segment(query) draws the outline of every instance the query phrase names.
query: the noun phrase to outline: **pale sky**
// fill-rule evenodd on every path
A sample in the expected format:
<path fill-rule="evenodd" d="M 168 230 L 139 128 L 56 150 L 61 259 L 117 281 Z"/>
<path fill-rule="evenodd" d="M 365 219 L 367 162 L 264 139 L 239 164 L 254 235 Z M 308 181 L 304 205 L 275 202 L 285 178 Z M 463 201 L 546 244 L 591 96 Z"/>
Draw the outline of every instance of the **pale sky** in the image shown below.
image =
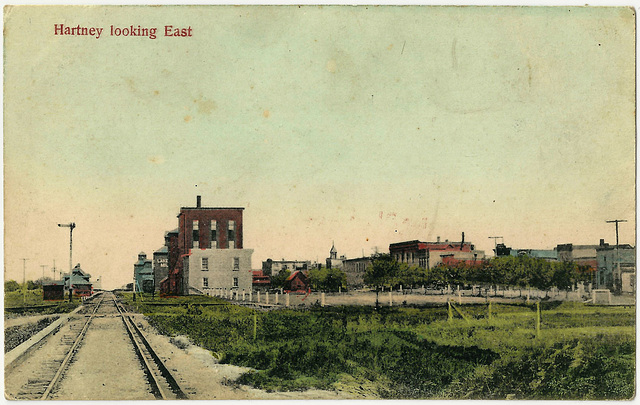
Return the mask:
<path fill-rule="evenodd" d="M 253 249 L 253 268 L 268 258 L 325 261 L 333 240 L 340 256 L 358 257 L 402 240 L 460 240 L 460 234 L 490 255 L 494 242 L 488 236 L 503 236 L 507 245 L 517 248 L 554 248 L 558 243 L 597 244 L 601 237 L 615 244 L 615 228 L 605 220 L 628 219 L 620 227 L 620 242 L 635 244 L 634 12 L 628 8 L 330 7 L 21 7 L 5 10 L 4 172 L 5 180 L 5 278 L 22 280 L 22 258 L 27 258 L 27 279 L 41 277 L 43 264 L 69 270 L 69 231 L 56 225 L 75 221 L 73 260 L 111 289 L 131 281 L 138 252 L 152 253 L 164 244 L 164 231 L 176 228 L 180 206 L 195 206 L 196 195 L 202 195 L 203 206 L 244 207 L 244 247 Z M 104 28 L 101 38 L 54 35 L 54 24 Z M 110 27 L 158 27 L 158 39 L 110 36 Z M 164 38 L 164 25 L 192 27 L 192 38 Z"/>

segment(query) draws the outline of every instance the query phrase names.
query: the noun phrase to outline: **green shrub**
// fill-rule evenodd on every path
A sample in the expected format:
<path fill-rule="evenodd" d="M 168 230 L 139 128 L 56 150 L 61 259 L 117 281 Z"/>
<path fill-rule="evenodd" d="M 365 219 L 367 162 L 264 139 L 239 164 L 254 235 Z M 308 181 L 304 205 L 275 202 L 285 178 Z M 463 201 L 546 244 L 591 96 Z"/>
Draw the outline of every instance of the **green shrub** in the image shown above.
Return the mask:
<path fill-rule="evenodd" d="M 252 368 L 238 382 L 269 390 L 298 390 L 312 387 L 326 389 L 334 387 L 350 390 L 350 384 L 381 398 L 505 398 L 509 396 L 525 399 L 622 399 L 633 397 L 635 342 L 633 309 L 593 307 L 577 304 L 543 304 L 541 338 L 535 332 L 535 306 L 494 304 L 492 320 L 487 319 L 487 306 L 481 304 L 460 307 L 470 321 L 459 319 L 447 322 L 447 307 L 398 308 L 344 307 L 314 307 L 302 310 L 283 309 L 265 312 L 228 304 L 208 306 L 204 303 L 218 303 L 209 297 L 190 301 L 185 297 L 171 300 L 174 305 L 155 306 L 148 302 L 138 304 L 162 333 L 173 335 L 186 334 L 195 343 L 219 355 L 222 362 Z M 254 319 L 257 333 L 253 337 Z"/>

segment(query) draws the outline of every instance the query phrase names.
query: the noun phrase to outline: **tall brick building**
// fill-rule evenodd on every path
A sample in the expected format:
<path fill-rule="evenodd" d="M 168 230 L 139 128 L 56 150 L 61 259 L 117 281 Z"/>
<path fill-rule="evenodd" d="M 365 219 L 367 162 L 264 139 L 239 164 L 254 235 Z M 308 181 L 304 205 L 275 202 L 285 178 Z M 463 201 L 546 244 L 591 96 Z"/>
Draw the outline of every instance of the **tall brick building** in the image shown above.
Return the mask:
<path fill-rule="evenodd" d="M 243 208 L 201 207 L 201 197 L 198 195 L 196 207 L 182 207 L 178 216 L 177 252 L 178 257 L 174 266 L 169 268 L 169 277 L 162 282 L 161 291 L 173 295 L 202 294 L 211 289 L 219 288 L 250 291 L 252 284 L 251 259 L 253 249 L 243 249 Z M 172 256 L 169 251 L 169 264 L 171 267 Z"/>

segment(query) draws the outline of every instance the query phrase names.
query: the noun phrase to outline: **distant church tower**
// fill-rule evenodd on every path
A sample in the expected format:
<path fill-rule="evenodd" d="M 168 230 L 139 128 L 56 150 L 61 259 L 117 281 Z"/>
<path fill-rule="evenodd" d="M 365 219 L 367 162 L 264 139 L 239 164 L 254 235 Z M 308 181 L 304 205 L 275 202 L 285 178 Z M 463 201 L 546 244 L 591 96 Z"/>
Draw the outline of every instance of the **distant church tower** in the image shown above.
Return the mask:
<path fill-rule="evenodd" d="M 335 245 L 332 241 L 332 247 L 330 251 L 330 257 L 326 259 L 326 268 L 330 269 L 331 268 L 341 268 L 343 264 L 344 257 L 341 257 L 339 260 L 337 256 L 337 251 L 335 247 Z"/>

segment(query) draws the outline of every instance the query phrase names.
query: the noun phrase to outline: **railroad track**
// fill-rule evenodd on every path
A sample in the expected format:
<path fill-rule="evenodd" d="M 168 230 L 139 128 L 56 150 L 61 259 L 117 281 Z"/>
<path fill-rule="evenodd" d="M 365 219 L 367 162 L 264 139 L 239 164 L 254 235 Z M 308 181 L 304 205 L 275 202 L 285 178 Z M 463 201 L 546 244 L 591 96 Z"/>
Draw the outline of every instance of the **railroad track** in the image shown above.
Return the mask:
<path fill-rule="evenodd" d="M 20 400 L 39 400 L 56 399 L 56 392 L 64 378 L 78 351 L 82 346 L 84 338 L 91 326 L 92 320 L 102 317 L 119 317 L 122 321 L 137 358 L 146 378 L 147 388 L 156 399 L 187 399 L 186 395 L 151 346 L 140 329 L 126 312 L 113 295 L 109 298 L 105 292 L 96 303 L 89 301 L 85 302 L 84 319 L 74 320 L 63 331 L 58 345 L 55 349 L 55 355 L 50 355 L 45 359 L 37 374 L 30 375 L 25 383 L 14 397 Z"/>
<path fill-rule="evenodd" d="M 40 376 L 36 378 L 29 379 L 18 394 L 16 399 L 27 400 L 44 400 L 49 399 L 52 392 L 62 378 L 73 357 L 79 348 L 95 314 L 100 307 L 105 297 L 101 295 L 100 299 L 90 312 L 84 323 L 75 323 L 69 326 L 69 332 L 65 332 L 61 339 L 61 345 L 69 347 L 64 352 L 64 357 L 51 359 L 47 360 Z"/>
<path fill-rule="evenodd" d="M 114 295 L 113 301 L 121 316 L 127 332 L 133 343 L 137 355 L 142 365 L 153 394 L 158 399 L 166 399 L 170 400 L 177 399 L 187 399 L 187 397 L 162 361 L 157 355 L 140 330 L 130 317 L 127 315 L 122 307 L 116 300 Z"/>

